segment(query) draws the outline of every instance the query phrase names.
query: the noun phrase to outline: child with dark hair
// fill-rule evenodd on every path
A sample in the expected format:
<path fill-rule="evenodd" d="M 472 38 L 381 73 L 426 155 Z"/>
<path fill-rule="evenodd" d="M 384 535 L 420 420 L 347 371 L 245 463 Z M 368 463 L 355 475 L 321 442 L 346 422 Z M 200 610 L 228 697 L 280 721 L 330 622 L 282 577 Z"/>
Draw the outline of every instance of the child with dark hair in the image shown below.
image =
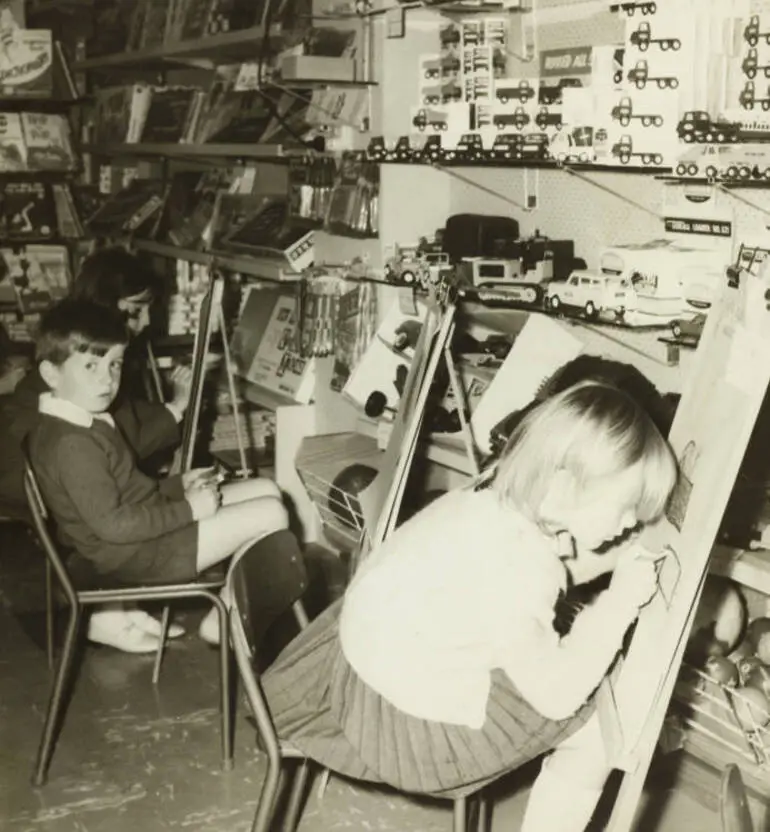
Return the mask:
<path fill-rule="evenodd" d="M 103 580 L 125 583 L 182 582 L 230 556 L 240 545 L 287 526 L 287 514 L 274 483 L 266 480 L 243 481 L 218 488 L 215 480 L 197 471 L 159 481 L 141 473 L 109 410 L 120 384 L 123 358 L 129 338 L 122 315 L 85 299 L 70 298 L 50 309 L 41 320 L 36 354 L 40 372 L 50 391 L 39 396 L 40 416 L 29 437 L 30 461 L 63 543 L 74 549 L 73 568 L 89 570 Z M 116 640 L 122 649 L 143 652 L 151 635 L 140 620 L 115 617 L 113 609 L 94 612 L 89 623 L 90 639 L 109 644 Z"/>

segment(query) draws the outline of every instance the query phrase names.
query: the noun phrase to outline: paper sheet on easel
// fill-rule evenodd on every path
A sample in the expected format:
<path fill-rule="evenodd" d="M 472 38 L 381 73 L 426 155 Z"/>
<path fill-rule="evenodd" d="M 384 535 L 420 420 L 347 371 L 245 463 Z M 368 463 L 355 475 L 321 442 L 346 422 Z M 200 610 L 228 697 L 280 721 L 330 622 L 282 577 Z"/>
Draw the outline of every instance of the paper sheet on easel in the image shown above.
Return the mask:
<path fill-rule="evenodd" d="M 473 436 L 479 448 L 488 453 L 490 449 L 490 431 L 505 416 L 528 405 L 532 400 L 545 380 L 566 363 L 579 355 L 583 350 L 583 343 L 563 327 L 544 315 L 531 315 L 517 337 L 510 352 L 476 406 L 471 421 Z"/>

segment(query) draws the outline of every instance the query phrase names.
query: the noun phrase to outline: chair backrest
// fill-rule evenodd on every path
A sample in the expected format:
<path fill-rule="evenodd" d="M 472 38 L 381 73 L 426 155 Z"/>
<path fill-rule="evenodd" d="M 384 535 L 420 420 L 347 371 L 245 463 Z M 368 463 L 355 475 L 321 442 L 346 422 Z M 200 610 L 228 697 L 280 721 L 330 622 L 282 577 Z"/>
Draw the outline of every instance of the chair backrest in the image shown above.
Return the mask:
<path fill-rule="evenodd" d="M 70 604 L 74 605 L 77 601 L 77 594 L 66 566 L 55 540 L 51 525 L 51 519 L 36 477 L 29 458 L 26 439 L 23 444 L 25 464 L 24 479 L 24 490 L 32 518 L 35 531 L 65 593 Z"/>
<path fill-rule="evenodd" d="M 299 602 L 307 587 L 308 581 L 304 557 L 295 536 L 285 529 L 268 535 L 254 542 L 237 554 L 229 569 L 228 584 L 233 611 L 237 613 L 238 624 L 252 658 L 256 655 L 267 631 L 276 620 Z"/>
<path fill-rule="evenodd" d="M 740 770 L 736 764 L 729 764 L 723 772 L 721 780 L 720 799 L 720 811 L 722 832 L 753 832 L 754 827 L 749 808 L 746 790 Z"/>
<path fill-rule="evenodd" d="M 278 531 L 258 540 L 236 555 L 228 573 L 227 586 L 231 600 L 231 642 L 244 688 L 260 737 L 269 757 L 274 761 L 279 757 L 279 745 L 269 708 L 259 684 L 258 651 L 269 628 L 290 608 L 294 613 L 300 628 L 308 621 L 300 602 L 308 583 L 304 557 L 294 536 L 288 531 Z"/>

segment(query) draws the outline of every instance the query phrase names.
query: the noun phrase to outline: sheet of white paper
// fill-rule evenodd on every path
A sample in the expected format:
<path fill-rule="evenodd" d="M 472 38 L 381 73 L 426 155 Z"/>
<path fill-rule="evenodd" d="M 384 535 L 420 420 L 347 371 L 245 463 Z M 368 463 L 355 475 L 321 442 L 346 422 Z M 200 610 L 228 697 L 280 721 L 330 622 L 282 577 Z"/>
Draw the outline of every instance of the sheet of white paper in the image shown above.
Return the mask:
<path fill-rule="evenodd" d="M 546 316 L 532 314 L 515 341 L 509 354 L 476 406 L 471 422 L 474 438 L 480 449 L 486 452 L 490 450 L 489 432 L 503 417 L 515 410 L 521 409 L 531 402 L 543 382 L 559 368 L 582 352 L 583 343 L 563 327 Z"/>

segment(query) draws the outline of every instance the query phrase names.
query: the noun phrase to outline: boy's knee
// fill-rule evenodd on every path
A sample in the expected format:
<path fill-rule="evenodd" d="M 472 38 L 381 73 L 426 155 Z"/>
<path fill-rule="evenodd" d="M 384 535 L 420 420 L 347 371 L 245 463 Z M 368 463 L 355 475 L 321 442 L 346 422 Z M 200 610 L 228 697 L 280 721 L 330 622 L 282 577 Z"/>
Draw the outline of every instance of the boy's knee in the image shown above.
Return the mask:
<path fill-rule="evenodd" d="M 289 528 L 289 515 L 287 510 L 280 498 L 265 500 L 258 517 L 260 526 L 270 532 L 282 530 Z"/>

